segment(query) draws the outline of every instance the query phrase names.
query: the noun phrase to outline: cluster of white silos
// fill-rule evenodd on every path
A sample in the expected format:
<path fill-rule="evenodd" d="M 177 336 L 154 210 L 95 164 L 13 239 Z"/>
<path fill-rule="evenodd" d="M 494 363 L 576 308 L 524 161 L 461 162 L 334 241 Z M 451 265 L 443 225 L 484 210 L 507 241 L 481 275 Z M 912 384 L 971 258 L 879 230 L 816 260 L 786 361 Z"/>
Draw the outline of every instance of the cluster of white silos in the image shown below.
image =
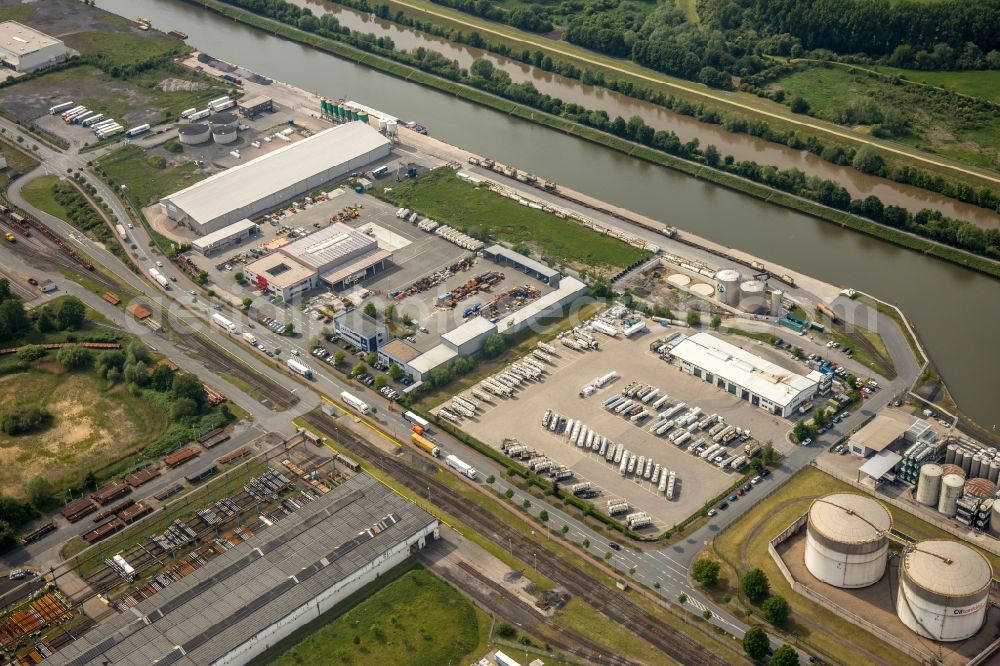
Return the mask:
<path fill-rule="evenodd" d="M 956 541 L 930 540 L 906 545 L 900 563 L 899 585 L 896 595 L 896 611 L 901 622 L 916 633 L 936 641 L 959 641 L 974 635 L 984 623 L 993 571 L 985 557 L 972 548 Z M 887 567 L 892 519 L 887 509 L 875 499 L 855 493 L 838 493 L 816 499 L 809 508 L 804 559 L 808 571 L 819 580 L 839 588 L 861 588 L 877 583 L 884 575 Z M 943 493 L 950 477 L 960 479 L 964 485 L 964 476 L 935 464 L 926 478 L 936 479 Z"/>
<path fill-rule="evenodd" d="M 717 283 L 716 287 L 717 297 L 720 302 L 734 307 L 738 306 L 740 299 L 740 285 L 741 275 L 738 270 L 730 269 L 725 269 L 717 272 L 715 277 Z"/>
<path fill-rule="evenodd" d="M 956 541 L 942 540 L 921 541 L 907 548 L 902 558 L 897 596 L 897 614 L 901 622 L 916 633 L 936 641 L 960 641 L 974 635 L 984 624 L 993 569 L 984 556 L 970 547 Z"/>
<path fill-rule="evenodd" d="M 974 450 L 956 442 L 952 442 L 947 445 L 945 452 L 945 462 L 962 468 L 968 478 L 986 478 L 995 483 L 1000 483 L 1000 457 L 996 448 Z"/>
<path fill-rule="evenodd" d="M 209 117 L 206 122 L 195 122 L 180 124 L 177 129 L 180 142 L 189 145 L 198 145 L 207 142 L 211 139 L 220 144 L 230 144 L 235 142 L 238 137 L 239 118 L 235 113 L 227 112 L 219 112 Z"/>
<path fill-rule="evenodd" d="M 837 493 L 814 500 L 809 509 L 804 560 L 806 567 L 817 579 L 840 588 L 857 588 L 872 585 L 882 578 L 886 568 L 889 545 L 888 535 L 892 524 L 891 516 L 882 504 L 869 497 L 852 493 Z"/>

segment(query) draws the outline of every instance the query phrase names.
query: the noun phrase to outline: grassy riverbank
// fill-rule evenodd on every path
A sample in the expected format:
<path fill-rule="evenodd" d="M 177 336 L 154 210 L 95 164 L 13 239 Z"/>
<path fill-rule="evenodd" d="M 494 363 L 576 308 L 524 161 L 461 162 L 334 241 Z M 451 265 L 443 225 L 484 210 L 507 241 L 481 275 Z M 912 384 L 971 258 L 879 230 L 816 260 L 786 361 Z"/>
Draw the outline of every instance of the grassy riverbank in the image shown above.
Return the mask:
<path fill-rule="evenodd" d="M 231 18 L 289 40 L 309 45 L 342 58 L 375 68 L 385 73 L 433 88 L 482 105 L 574 135 L 658 165 L 669 167 L 707 181 L 858 231 L 889 242 L 1000 278 L 1000 263 L 920 238 L 845 212 L 826 207 L 708 167 L 676 157 L 492 95 L 359 50 L 340 42 L 314 35 L 270 19 L 246 12 L 215 0 L 197 0 L 196 3 Z"/>

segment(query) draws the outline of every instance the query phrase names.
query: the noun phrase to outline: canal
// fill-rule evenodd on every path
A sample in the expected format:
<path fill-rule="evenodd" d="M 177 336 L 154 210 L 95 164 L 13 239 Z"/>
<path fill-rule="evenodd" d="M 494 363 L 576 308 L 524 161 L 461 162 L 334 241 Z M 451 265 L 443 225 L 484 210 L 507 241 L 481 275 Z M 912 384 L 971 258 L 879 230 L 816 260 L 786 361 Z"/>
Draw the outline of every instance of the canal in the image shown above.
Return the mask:
<path fill-rule="evenodd" d="M 987 378 L 1000 368 L 1000 345 L 995 344 L 1000 326 L 1000 281 L 832 225 L 626 156 L 622 154 L 342 60 L 310 48 L 281 39 L 177 0 L 97 0 L 97 6 L 125 17 L 145 16 L 162 31 L 177 29 L 189 34 L 188 43 L 217 57 L 324 96 L 351 98 L 405 119 L 425 123 L 435 137 L 474 152 L 485 155 L 728 246 L 742 250 L 837 285 L 862 289 L 902 308 L 910 318 L 961 409 L 988 429 L 998 422 L 996 390 Z"/>

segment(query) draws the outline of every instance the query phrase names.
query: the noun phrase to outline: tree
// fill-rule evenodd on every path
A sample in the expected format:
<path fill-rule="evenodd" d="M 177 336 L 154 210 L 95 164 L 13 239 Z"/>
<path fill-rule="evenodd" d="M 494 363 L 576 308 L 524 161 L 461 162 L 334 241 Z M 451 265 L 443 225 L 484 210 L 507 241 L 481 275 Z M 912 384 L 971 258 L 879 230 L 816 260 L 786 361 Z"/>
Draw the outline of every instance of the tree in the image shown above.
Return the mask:
<path fill-rule="evenodd" d="M 873 148 L 866 144 L 858 149 L 852 162 L 852 166 L 862 172 L 869 174 L 880 175 L 884 169 L 884 160 L 880 154 Z"/>
<path fill-rule="evenodd" d="M 29 504 L 18 501 L 5 495 L 0 495 L 0 520 L 18 527 L 35 517 L 36 513 L 33 507 Z"/>
<path fill-rule="evenodd" d="M 58 327 L 62 330 L 73 330 L 81 326 L 85 319 L 86 309 L 82 301 L 74 296 L 68 296 L 61 302 L 56 316 Z"/>
<path fill-rule="evenodd" d="M 46 333 L 51 332 L 57 329 L 57 322 L 51 311 L 48 307 L 43 307 L 40 311 L 36 320 L 35 325 L 39 332 Z"/>
<path fill-rule="evenodd" d="M 0 303 L 0 339 L 6 339 L 16 337 L 29 329 L 31 325 L 31 322 L 20 300 L 15 298 L 10 298 Z"/>
<path fill-rule="evenodd" d="M 391 322 L 395 320 L 395 307 L 393 304 L 389 304 L 384 308 L 383 313 L 384 320 L 387 322 Z"/>
<path fill-rule="evenodd" d="M 249 297 L 244 297 L 242 300 L 242 305 L 243 309 L 248 310 L 251 306 L 253 302 L 251 298 Z"/>
<path fill-rule="evenodd" d="M 718 149 L 714 144 L 710 144 L 705 148 L 704 155 L 706 164 L 714 168 L 719 164 L 721 157 Z"/>
<path fill-rule="evenodd" d="M 83 481 L 82 485 L 83 489 L 88 490 L 96 490 L 99 486 L 97 477 L 93 471 L 88 471 Z"/>
<path fill-rule="evenodd" d="M 343 365 L 346 356 L 345 351 L 339 350 L 334 353 L 334 362 L 337 367 Z"/>
<path fill-rule="evenodd" d="M 24 345 L 17 353 L 18 360 L 29 362 L 36 360 L 42 357 L 47 353 L 45 347 L 41 345 Z"/>
<path fill-rule="evenodd" d="M 174 375 L 171 387 L 172 394 L 179 400 L 185 398 L 191 399 L 196 405 L 199 410 L 204 406 L 207 400 L 207 394 L 204 386 L 201 380 L 196 376 L 192 374 L 184 372 L 179 372 Z"/>
<path fill-rule="evenodd" d="M 777 626 L 783 625 L 787 619 L 790 613 L 790 608 L 786 599 L 781 596 L 772 596 L 764 601 L 761 608 L 764 616 L 768 621 Z"/>
<path fill-rule="evenodd" d="M 366 365 L 363 363 L 359 363 L 355 365 L 351 372 L 351 375 L 357 377 L 362 375 L 366 373 L 367 369 Z"/>
<path fill-rule="evenodd" d="M 0 418 L 0 429 L 6 434 L 12 436 L 34 432 L 41 430 L 48 426 L 52 421 L 51 413 L 42 405 L 28 405 L 7 413 Z"/>
<path fill-rule="evenodd" d="M 700 325 L 701 320 L 701 316 L 699 312 L 695 310 L 689 310 L 686 316 L 686 321 L 689 326 L 695 327 Z"/>
<path fill-rule="evenodd" d="M 6 521 L 0 521 L 0 549 L 5 549 L 20 543 L 20 536 L 17 529 Z"/>
<path fill-rule="evenodd" d="M 692 578 L 697 582 L 707 587 L 712 587 L 717 583 L 720 571 L 720 566 L 718 562 L 707 559 L 699 559 L 694 564 L 691 571 Z"/>
<path fill-rule="evenodd" d="M 516 630 L 511 624 L 504 622 L 502 622 L 497 625 L 496 630 L 498 636 L 507 639 L 514 639 L 517 634 Z"/>
<path fill-rule="evenodd" d="M 387 377 L 383 374 L 378 374 L 374 380 L 374 387 L 377 391 L 381 389 L 387 385 L 388 381 Z"/>
<path fill-rule="evenodd" d="M 126 363 L 122 375 L 127 383 L 134 384 L 135 386 L 142 387 L 148 385 L 150 380 L 148 371 L 145 363 L 141 361 Z"/>
<path fill-rule="evenodd" d="M 57 353 L 57 359 L 62 365 L 71 370 L 83 368 L 89 366 L 92 360 L 91 352 L 86 348 L 78 345 L 61 348 Z"/>
<path fill-rule="evenodd" d="M 790 103 L 790 109 L 793 113 L 800 114 L 806 114 L 810 111 L 810 106 L 807 100 L 800 96 L 796 96 Z"/>
<path fill-rule="evenodd" d="M 687 602 L 688 598 L 686 594 L 684 593 L 680 593 L 677 598 L 677 602 L 682 605 L 683 605 Z"/>
<path fill-rule="evenodd" d="M 546 523 L 549 519 L 549 515 L 547 511 L 546 510 L 542 510 L 539 514 L 538 518 L 542 523 Z"/>
<path fill-rule="evenodd" d="M 288 321 L 284 326 L 282 330 L 283 335 L 288 336 L 292 335 L 294 331 L 294 323 Z"/>
<path fill-rule="evenodd" d="M 185 397 L 175 400 L 171 407 L 170 412 L 171 420 L 176 421 L 187 417 L 194 416 L 198 413 L 199 409 L 195 401 L 190 398 Z"/>
<path fill-rule="evenodd" d="M 403 370 L 399 365 L 395 364 L 391 364 L 387 371 L 388 376 L 394 381 L 399 381 L 404 374 Z"/>
<path fill-rule="evenodd" d="M 373 302 L 369 301 L 364 305 L 363 310 L 364 314 L 365 314 L 373 319 L 377 317 L 377 308 Z"/>
<path fill-rule="evenodd" d="M 150 354 L 148 349 L 142 342 L 135 340 L 128 345 L 126 352 L 128 360 L 133 363 L 142 362 L 147 364 L 150 360 Z"/>
<path fill-rule="evenodd" d="M 376 352 L 369 352 L 364 356 L 364 360 L 366 364 L 370 366 L 374 366 L 378 361 L 378 357 Z"/>
<path fill-rule="evenodd" d="M 804 442 L 807 438 L 811 438 L 813 433 L 811 428 L 804 421 L 800 420 L 796 424 L 793 429 L 793 435 L 799 443 Z"/>
<path fill-rule="evenodd" d="M 53 493 L 53 488 L 51 483 L 45 478 L 39 475 L 34 477 L 26 484 L 25 489 L 26 494 L 31 504 L 37 508 L 45 507 L 48 502 L 52 499 Z"/>
<path fill-rule="evenodd" d="M 172 388 L 173 378 L 174 372 L 167 365 L 163 364 L 155 367 L 150 375 L 150 384 L 153 389 L 160 392 L 164 392 Z"/>
<path fill-rule="evenodd" d="M 746 573 L 740 580 L 740 586 L 741 590 L 751 602 L 758 603 L 764 600 L 769 594 L 769 582 L 765 573 L 760 568 L 753 568 Z"/>
<path fill-rule="evenodd" d="M 800 661 L 799 656 L 795 649 L 789 645 L 785 644 L 774 651 L 769 662 L 770 666 L 799 666 Z"/>
<path fill-rule="evenodd" d="M 502 335 L 496 334 L 492 334 L 486 338 L 483 345 L 482 352 L 483 357 L 487 359 L 492 359 L 497 357 L 502 354 L 506 347 L 506 343 Z"/>
<path fill-rule="evenodd" d="M 203 269 L 199 271 L 199 272 L 195 278 L 196 283 L 200 285 L 205 285 L 208 281 L 209 275 L 207 271 Z"/>
<path fill-rule="evenodd" d="M 712 317 L 710 324 L 711 328 L 717 331 L 719 330 L 722 321 L 720 315 L 716 315 Z"/>
<path fill-rule="evenodd" d="M 245 280 L 245 274 L 241 271 L 236 271 L 234 274 L 234 279 L 237 283 L 242 284 Z"/>
<path fill-rule="evenodd" d="M 748 657 L 754 660 L 761 660 L 767 655 L 770 643 L 766 632 L 760 627 L 752 627 L 745 632 L 742 642 L 744 650 Z"/>
<path fill-rule="evenodd" d="M 825 425 L 830 422 L 830 416 L 828 410 L 824 408 L 820 408 L 816 410 L 813 416 L 813 421 L 816 426 L 821 427 Z"/>

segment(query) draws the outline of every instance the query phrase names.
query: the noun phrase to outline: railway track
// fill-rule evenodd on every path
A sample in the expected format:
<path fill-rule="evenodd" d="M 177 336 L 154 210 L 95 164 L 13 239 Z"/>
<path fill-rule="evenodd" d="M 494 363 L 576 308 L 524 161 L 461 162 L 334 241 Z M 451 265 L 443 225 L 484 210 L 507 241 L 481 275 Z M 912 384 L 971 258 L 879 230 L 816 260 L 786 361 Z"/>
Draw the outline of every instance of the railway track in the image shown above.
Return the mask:
<path fill-rule="evenodd" d="M 562 558 L 544 545 L 531 540 L 486 509 L 468 500 L 429 474 L 385 453 L 345 428 L 337 428 L 338 442 L 356 455 L 376 464 L 409 489 L 421 495 L 429 494 L 431 501 L 466 524 L 474 527 L 481 535 L 502 547 L 516 547 L 520 552 L 533 554 L 542 573 L 572 594 L 584 600 L 611 620 L 647 641 L 673 660 L 691 666 L 725 666 L 726 662 L 692 639 L 676 631 L 665 623 L 649 616 L 644 609 L 622 594 L 608 588 Z M 305 422 L 333 437 L 335 419 L 321 412 L 312 411 L 302 416 Z"/>

